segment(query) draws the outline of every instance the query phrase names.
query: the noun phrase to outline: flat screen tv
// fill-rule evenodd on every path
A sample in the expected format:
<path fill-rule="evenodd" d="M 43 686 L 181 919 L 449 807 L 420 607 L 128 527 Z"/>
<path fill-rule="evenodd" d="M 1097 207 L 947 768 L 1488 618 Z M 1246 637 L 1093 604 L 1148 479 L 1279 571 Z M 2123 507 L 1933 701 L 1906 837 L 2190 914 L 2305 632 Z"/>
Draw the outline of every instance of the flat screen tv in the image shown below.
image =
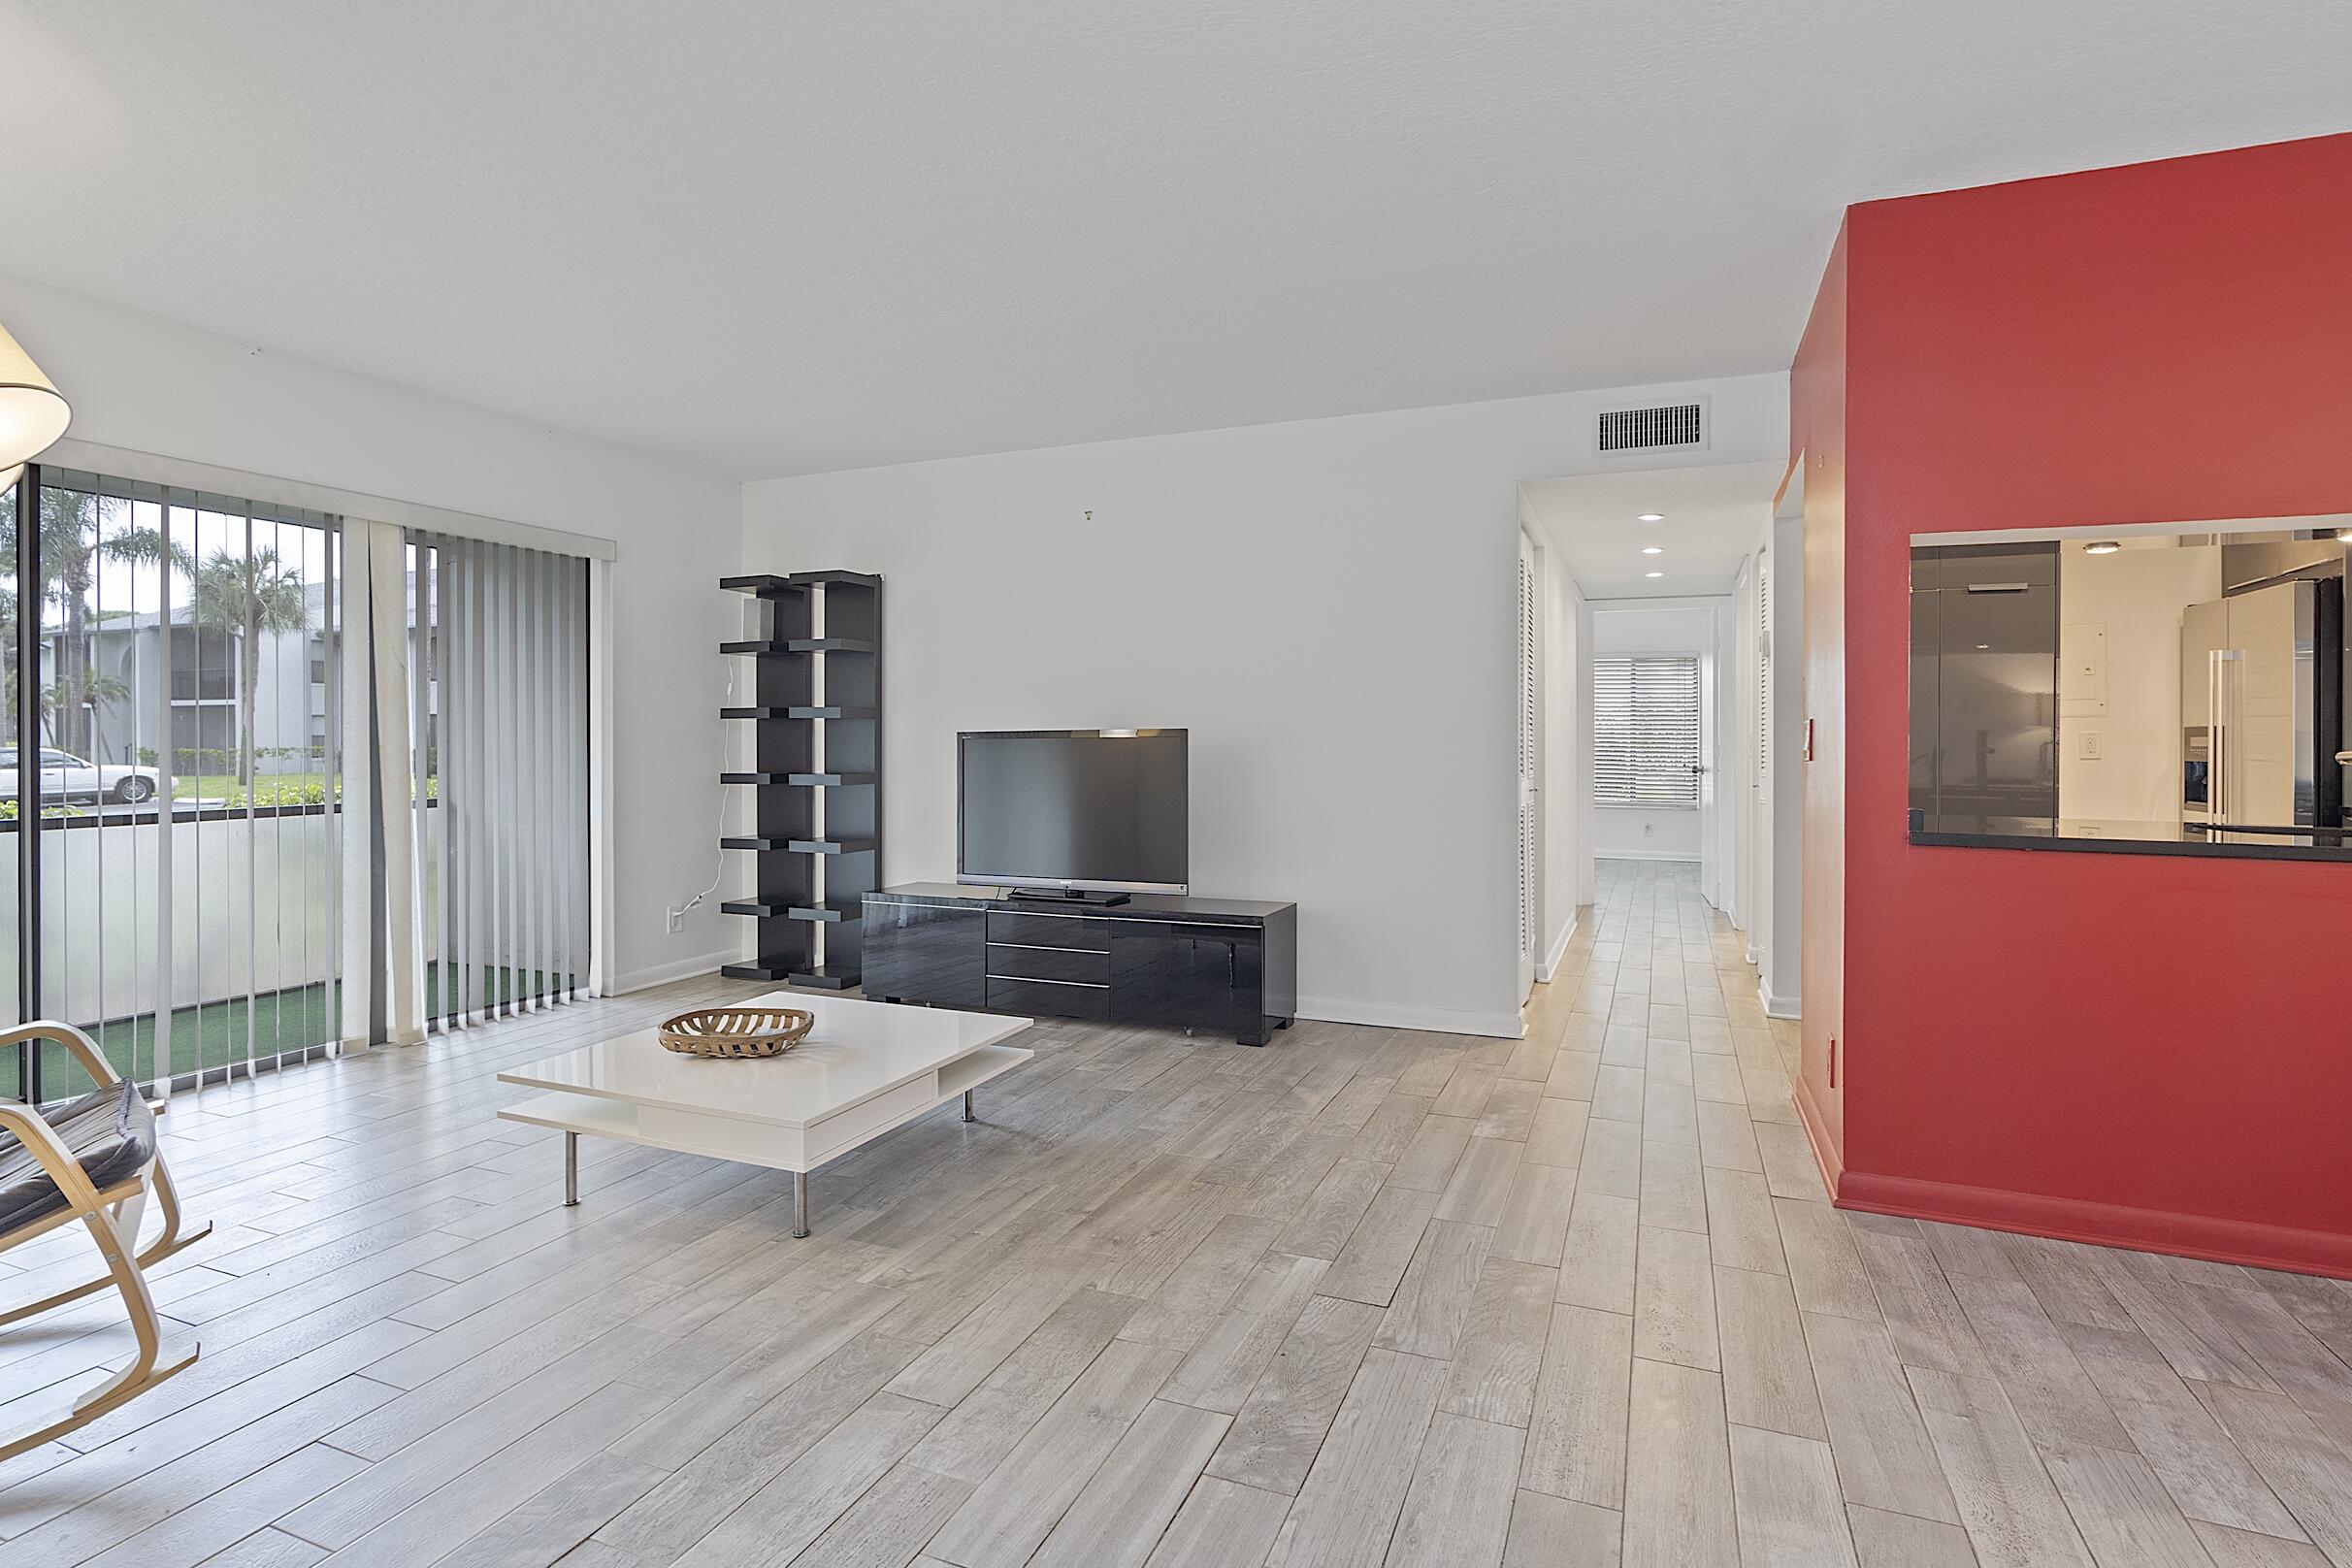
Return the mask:
<path fill-rule="evenodd" d="M 1079 893 L 1187 892 L 1189 830 L 1186 730 L 969 732 L 959 735 L 958 883 Z"/>

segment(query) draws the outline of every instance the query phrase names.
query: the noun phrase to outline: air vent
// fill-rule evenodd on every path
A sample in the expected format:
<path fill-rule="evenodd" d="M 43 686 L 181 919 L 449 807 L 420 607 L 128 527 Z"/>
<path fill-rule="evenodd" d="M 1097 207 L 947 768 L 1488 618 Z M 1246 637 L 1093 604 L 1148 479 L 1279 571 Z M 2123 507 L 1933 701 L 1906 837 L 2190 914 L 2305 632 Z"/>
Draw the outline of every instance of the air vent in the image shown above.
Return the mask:
<path fill-rule="evenodd" d="M 1654 407 L 1599 409 L 1596 418 L 1596 450 L 1603 454 L 1651 450 L 1703 448 L 1707 443 L 1705 402 L 1694 401 Z"/>

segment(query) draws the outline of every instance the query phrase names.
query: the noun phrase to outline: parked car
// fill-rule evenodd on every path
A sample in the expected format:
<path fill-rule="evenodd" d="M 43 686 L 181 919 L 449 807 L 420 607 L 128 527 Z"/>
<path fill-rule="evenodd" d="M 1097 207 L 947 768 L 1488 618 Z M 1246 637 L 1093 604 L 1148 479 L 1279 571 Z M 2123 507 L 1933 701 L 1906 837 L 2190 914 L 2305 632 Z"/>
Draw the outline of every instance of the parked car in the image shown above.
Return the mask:
<path fill-rule="evenodd" d="M 94 764 L 59 749 L 44 748 L 40 752 L 41 789 L 45 799 L 63 800 L 110 800 L 133 804 L 150 800 L 158 792 L 160 775 L 155 769 L 143 767 Z M 14 798 L 18 788 L 18 749 L 0 746 L 0 798 Z"/>

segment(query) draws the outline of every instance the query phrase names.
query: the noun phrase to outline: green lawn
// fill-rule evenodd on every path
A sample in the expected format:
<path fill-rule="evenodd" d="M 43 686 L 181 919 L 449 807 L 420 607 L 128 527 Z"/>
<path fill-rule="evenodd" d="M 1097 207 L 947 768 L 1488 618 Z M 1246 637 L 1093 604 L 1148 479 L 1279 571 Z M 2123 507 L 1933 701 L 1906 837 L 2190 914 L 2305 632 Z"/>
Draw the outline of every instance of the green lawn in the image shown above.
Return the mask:
<path fill-rule="evenodd" d="M 341 986 L 323 983 L 257 996 L 249 1012 L 243 996 L 174 1011 L 172 1018 L 172 1072 L 177 1075 L 195 1071 L 199 1062 L 209 1068 L 298 1051 L 337 1037 Z M 148 1079 L 161 1077 L 155 1054 L 156 1019 L 149 1016 L 87 1027 L 109 1061 L 123 1074 Z M 88 1085 L 60 1045 L 47 1043 L 42 1075 L 45 1098 L 55 1099 L 84 1091 Z M 17 1053 L 0 1049 L 0 1098 L 19 1094 Z M 441 990 L 440 965 L 427 965 L 425 1013 L 438 1012 Z M 503 1000 L 525 973 L 502 967 L 489 972 Z M 532 970 L 527 984 L 537 987 L 544 977 Z"/>

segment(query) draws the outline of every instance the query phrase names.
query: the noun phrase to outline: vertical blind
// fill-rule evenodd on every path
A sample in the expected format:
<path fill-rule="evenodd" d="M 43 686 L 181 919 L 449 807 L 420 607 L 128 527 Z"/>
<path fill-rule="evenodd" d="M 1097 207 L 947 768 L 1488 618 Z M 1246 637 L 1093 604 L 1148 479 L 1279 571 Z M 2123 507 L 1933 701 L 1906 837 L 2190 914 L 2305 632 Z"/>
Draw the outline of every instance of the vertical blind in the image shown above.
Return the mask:
<path fill-rule="evenodd" d="M 441 1029 L 573 998 L 586 984 L 589 931 L 587 563 L 577 557 L 475 539 L 413 533 L 408 541 L 415 626 L 410 670 L 411 793 L 416 800 L 419 934 L 427 1022 Z"/>
<path fill-rule="evenodd" d="M 324 513 L 37 464 L 0 507 L 0 610 L 7 618 L 5 800 L 0 822 L 15 896 L 7 900 L 17 950 L 9 1000 L 17 1019 L 61 1018 L 83 1027 L 120 1072 L 167 1094 L 245 1075 L 324 1050 L 332 1038 L 341 977 L 334 913 L 340 861 L 334 721 L 339 532 Z M 79 1092 L 78 1073 L 54 1045 L 0 1064 L 0 1093 L 50 1100 Z"/>
<path fill-rule="evenodd" d="M 1599 656 L 1593 663 L 1594 778 L 1596 801 L 1604 805 L 1694 806 L 1698 798 L 1700 668 L 1694 655 Z"/>

